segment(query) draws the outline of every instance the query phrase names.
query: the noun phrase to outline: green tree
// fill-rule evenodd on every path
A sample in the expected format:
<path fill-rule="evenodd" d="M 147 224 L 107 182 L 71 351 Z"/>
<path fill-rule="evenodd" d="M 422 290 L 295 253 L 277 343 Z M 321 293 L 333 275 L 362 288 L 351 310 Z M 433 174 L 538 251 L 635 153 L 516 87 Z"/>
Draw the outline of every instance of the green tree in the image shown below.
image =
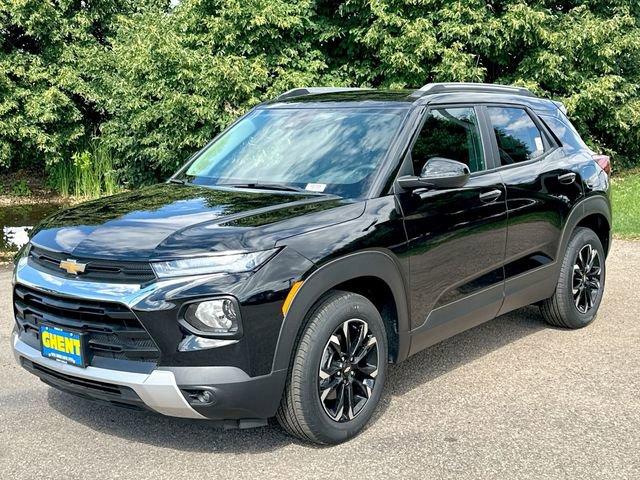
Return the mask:
<path fill-rule="evenodd" d="M 247 109 L 264 99 L 296 86 L 329 82 L 323 76 L 326 66 L 321 53 L 313 44 L 311 36 L 312 1 L 290 2 L 275 0 L 198 0 L 179 4 L 170 14 L 158 18 L 154 13 L 141 13 L 122 19 L 110 49 L 101 58 L 97 88 L 107 119 L 100 129 L 104 142 L 126 162 L 129 180 L 138 183 L 169 175 L 192 153 L 201 147 L 225 126 Z"/>
<path fill-rule="evenodd" d="M 77 149 L 78 143 L 92 135 L 102 119 L 94 104 L 94 99 L 86 94 L 90 91 L 85 84 L 83 68 L 87 50 L 92 51 L 108 48 L 108 38 L 119 15 L 130 15 L 139 10 L 151 8 L 153 2 L 130 0 L 51 1 L 45 0 L 4 0 L 0 5 L 0 167 L 10 167 L 51 164 L 68 157 Z"/>
<path fill-rule="evenodd" d="M 433 81 L 481 81 L 523 85 L 544 96 L 563 101 L 581 134 L 595 149 L 612 154 L 616 166 L 640 165 L 640 1 L 616 0 L 184 0 L 180 2 L 121 0 L 5 0 L 0 6 L 0 167 L 52 163 L 84 150 L 87 139 L 94 138 L 112 154 L 125 179 L 134 185 L 163 178 L 245 110 L 290 88 L 307 85 L 345 85 L 411 89 Z"/>
<path fill-rule="evenodd" d="M 412 0 L 324 1 L 319 3 L 317 23 L 323 27 L 321 35 L 326 43 L 327 62 L 336 72 L 342 72 L 349 83 L 386 87 L 417 87 L 432 81 L 480 81 L 524 85 L 541 95 L 564 101 L 578 128 L 592 146 L 612 154 L 616 163 L 624 165 L 639 164 L 640 153 L 640 3 L 619 0 L 530 1 L 518 0 Z"/>

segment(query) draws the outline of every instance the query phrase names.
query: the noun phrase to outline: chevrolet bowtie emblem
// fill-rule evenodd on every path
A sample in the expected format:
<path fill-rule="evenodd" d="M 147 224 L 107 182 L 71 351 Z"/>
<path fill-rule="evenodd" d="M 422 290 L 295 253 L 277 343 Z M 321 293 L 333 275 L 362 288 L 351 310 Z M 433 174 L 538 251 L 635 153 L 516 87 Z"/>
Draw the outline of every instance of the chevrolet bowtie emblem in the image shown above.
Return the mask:
<path fill-rule="evenodd" d="M 87 264 L 79 263 L 76 260 L 70 259 L 60 261 L 59 268 L 66 270 L 70 274 L 77 275 L 84 272 Z"/>

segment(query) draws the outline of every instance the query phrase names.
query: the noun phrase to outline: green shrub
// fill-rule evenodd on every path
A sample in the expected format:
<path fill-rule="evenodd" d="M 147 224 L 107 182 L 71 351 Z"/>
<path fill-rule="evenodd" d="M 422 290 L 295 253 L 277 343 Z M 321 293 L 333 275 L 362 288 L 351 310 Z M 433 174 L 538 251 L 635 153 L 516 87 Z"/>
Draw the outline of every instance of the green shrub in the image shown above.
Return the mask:
<path fill-rule="evenodd" d="M 128 16 L 139 10 L 161 10 L 167 2 L 148 0 L 104 0 L 90 1 L 10 0 L 0 2 L 0 167 L 21 168 L 55 163 L 69 157 L 98 127 L 104 118 L 97 109 L 89 88 L 90 79 L 86 74 L 87 64 L 97 59 L 93 54 L 107 48 L 109 37 L 117 27 L 120 15 Z"/>
<path fill-rule="evenodd" d="M 26 181 L 27 180 L 22 179 L 17 181 L 12 185 L 11 190 L 11 194 L 14 196 L 28 196 L 32 194 L 32 192 Z"/>
<path fill-rule="evenodd" d="M 83 177 L 84 150 L 91 155 L 89 171 L 102 161 L 86 145 L 95 139 L 110 153 L 111 166 L 129 186 L 154 182 L 172 173 L 186 158 L 247 109 L 289 88 L 307 85 L 340 85 L 386 87 L 417 87 L 432 81 L 481 81 L 525 85 L 541 95 L 564 101 L 578 129 L 592 148 L 610 154 L 616 167 L 640 165 L 640 2 L 624 0 L 415 0 L 409 1 L 387 0 L 242 0 L 100 0 L 88 2 L 59 2 L 25 0 L 0 3 L 0 169 L 46 165 L 59 191 L 97 191 L 93 176 Z"/>

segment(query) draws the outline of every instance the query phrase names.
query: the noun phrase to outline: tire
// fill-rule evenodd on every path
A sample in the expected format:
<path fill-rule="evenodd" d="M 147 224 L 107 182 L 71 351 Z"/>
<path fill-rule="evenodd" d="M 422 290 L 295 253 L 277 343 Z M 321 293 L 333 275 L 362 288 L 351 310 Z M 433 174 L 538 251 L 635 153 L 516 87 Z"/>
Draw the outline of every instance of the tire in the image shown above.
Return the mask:
<path fill-rule="evenodd" d="M 307 315 L 307 323 L 300 335 L 290 368 L 284 394 L 276 417 L 281 426 L 290 434 L 303 440 L 321 444 L 337 444 L 353 438 L 369 421 L 378 403 L 385 383 L 388 359 L 386 331 L 382 318 L 375 307 L 367 298 L 350 292 L 332 291 L 318 302 Z M 345 323 L 349 337 L 353 337 L 350 345 L 355 346 L 361 339 L 361 348 L 354 351 L 359 354 L 367 352 L 359 363 L 356 354 L 353 358 L 354 364 L 349 363 L 348 355 L 342 364 L 338 351 L 343 351 L 347 342 L 344 327 Z M 339 409 L 340 398 L 344 398 L 344 405 L 351 404 L 352 408 Z M 350 390 L 355 402 L 348 402 Z M 335 388 L 322 388 L 337 382 Z M 332 376 L 327 373 L 336 370 Z"/>
<path fill-rule="evenodd" d="M 580 227 L 575 229 L 567 246 L 564 258 L 562 262 L 558 283 L 554 295 L 550 298 L 542 302 L 540 307 L 545 320 L 553 326 L 575 329 L 585 327 L 594 321 L 604 292 L 606 274 L 604 249 L 598 236 L 591 229 Z M 594 250 L 596 255 L 592 268 L 581 260 L 589 256 Z M 597 277 L 599 286 L 594 293 L 594 282 Z M 577 299 L 576 289 L 582 295 Z M 582 275 L 583 271 L 589 271 L 587 276 Z M 595 269 L 596 262 L 599 266 L 599 271 Z"/>

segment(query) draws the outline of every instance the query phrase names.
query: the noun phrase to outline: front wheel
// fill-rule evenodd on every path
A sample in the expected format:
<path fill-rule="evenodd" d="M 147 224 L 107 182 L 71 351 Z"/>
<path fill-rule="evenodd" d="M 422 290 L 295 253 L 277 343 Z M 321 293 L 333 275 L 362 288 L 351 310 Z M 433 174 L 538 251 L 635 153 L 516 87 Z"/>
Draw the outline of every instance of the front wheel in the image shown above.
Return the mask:
<path fill-rule="evenodd" d="M 287 432 L 304 440 L 322 444 L 336 444 L 350 439 L 360 431 L 371 417 L 379 401 L 386 375 L 387 363 L 387 343 L 385 327 L 382 318 L 373 304 L 363 296 L 349 292 L 335 291 L 323 299 L 310 313 L 308 322 L 299 340 L 280 407 L 277 414 L 278 421 Z"/>
<path fill-rule="evenodd" d="M 594 321 L 603 296 L 605 281 L 605 256 L 603 247 L 597 235 L 591 229 L 580 227 L 574 231 L 567 247 L 561 268 L 559 280 L 554 295 L 542 303 L 541 310 L 547 322 L 555 326 L 570 328 L 581 328 Z"/>

